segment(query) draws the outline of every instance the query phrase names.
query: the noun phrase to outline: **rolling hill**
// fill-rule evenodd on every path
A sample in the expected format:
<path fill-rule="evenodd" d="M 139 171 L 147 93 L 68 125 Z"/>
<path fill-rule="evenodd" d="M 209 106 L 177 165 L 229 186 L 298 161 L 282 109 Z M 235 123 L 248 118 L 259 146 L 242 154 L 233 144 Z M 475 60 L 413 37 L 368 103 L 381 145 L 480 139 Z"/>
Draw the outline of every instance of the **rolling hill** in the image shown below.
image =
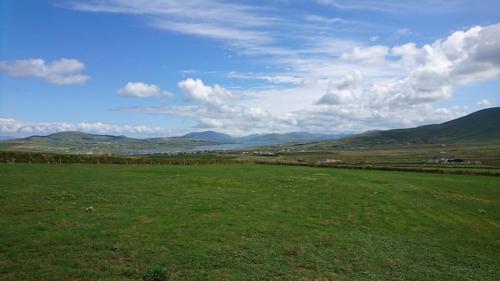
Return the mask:
<path fill-rule="evenodd" d="M 500 141 L 500 107 L 495 107 L 481 110 L 459 118 L 439 124 L 427 125 L 413 128 L 403 129 L 397 129 L 381 131 L 372 131 L 344 138 L 331 142 L 324 142 L 318 145 L 321 147 L 367 147 L 381 145 L 396 145 L 419 144 L 450 144 Z"/>
<path fill-rule="evenodd" d="M 226 143 L 231 143 L 235 141 L 235 138 L 229 135 L 213 131 L 204 131 L 202 132 L 194 132 L 186 134 L 187 135 L 182 136 L 182 138 L 187 139 L 196 139 L 215 142 Z"/>
<path fill-rule="evenodd" d="M 61 132 L 43 136 L 33 136 L 21 139 L 8 140 L 0 142 L 0 150 L 19 151 L 49 152 L 64 153 L 74 153 L 78 154 L 82 153 L 95 154 L 122 154 L 128 151 L 157 150 L 173 151 L 180 150 L 193 149 L 199 146 L 218 144 L 215 142 L 206 140 L 175 137 L 154 138 L 142 139 L 131 138 L 124 136 L 102 135 L 79 132 Z"/>
<path fill-rule="evenodd" d="M 165 137 L 140 139 L 123 136 L 104 135 L 92 134 L 80 132 L 61 132 L 52 134 L 45 136 L 35 136 L 19 139 L 0 141 L 0 150 L 8 151 L 44 152 L 86 154 L 137 154 L 182 151 L 232 149 L 285 144 L 326 140 L 338 138 L 338 136 L 330 135 L 303 133 L 273 134 L 253 135 L 242 137 L 235 137 L 222 133 L 211 131 L 206 131 L 202 132 L 194 132 L 178 137 Z"/>

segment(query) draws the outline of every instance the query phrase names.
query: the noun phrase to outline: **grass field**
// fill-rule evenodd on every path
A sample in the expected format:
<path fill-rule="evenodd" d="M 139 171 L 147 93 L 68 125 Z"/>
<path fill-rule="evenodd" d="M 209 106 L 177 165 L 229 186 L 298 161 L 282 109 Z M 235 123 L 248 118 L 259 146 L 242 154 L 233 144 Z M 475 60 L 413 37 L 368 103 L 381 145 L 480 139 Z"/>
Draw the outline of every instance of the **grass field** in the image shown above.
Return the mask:
<path fill-rule="evenodd" d="M 232 165 L 169 166 L 165 165 L 0 164 L 0 280 L 139 280 L 156 272 L 166 280 L 500 280 L 500 178 L 492 177 L 336 169 L 246 164 Z"/>

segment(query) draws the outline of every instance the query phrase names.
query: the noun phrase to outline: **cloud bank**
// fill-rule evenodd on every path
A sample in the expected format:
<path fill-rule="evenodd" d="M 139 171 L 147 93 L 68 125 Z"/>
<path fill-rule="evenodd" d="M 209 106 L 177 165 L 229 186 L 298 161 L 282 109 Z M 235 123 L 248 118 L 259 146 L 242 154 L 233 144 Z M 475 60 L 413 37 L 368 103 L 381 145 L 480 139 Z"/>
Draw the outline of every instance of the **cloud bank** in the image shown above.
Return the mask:
<path fill-rule="evenodd" d="M 0 134 L 7 135 L 13 134 L 14 135 L 20 135 L 47 134 L 65 131 L 80 131 L 101 134 L 111 134 L 120 135 L 124 134 L 131 135 L 155 135 L 168 133 L 169 131 L 163 128 L 157 127 L 152 127 L 141 125 L 115 125 L 98 122 L 94 123 L 84 123 L 86 122 L 78 123 L 56 122 L 24 122 L 13 119 L 4 118 L 0 118 Z"/>
<path fill-rule="evenodd" d="M 9 61 L 0 61 L 0 69 L 12 77 L 27 78 L 39 78 L 56 85 L 80 85 L 85 83 L 90 77 L 81 73 L 85 67 L 83 63 L 75 59 L 70 59 L 64 58 L 47 63 L 43 59 L 37 58 L 36 59 L 32 59 Z"/>

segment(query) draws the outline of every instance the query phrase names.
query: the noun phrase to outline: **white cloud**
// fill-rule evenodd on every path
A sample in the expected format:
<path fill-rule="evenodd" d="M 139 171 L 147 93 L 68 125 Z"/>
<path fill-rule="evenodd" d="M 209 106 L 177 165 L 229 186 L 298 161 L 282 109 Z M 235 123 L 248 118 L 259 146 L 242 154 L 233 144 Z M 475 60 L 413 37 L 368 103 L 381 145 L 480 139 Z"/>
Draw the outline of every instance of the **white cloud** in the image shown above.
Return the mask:
<path fill-rule="evenodd" d="M 165 20 L 154 20 L 151 24 L 156 27 L 161 29 L 188 34 L 202 36 L 210 38 L 231 41 L 237 46 L 242 45 L 242 46 L 260 44 L 271 41 L 271 38 L 264 32 L 245 30 L 215 24 L 203 23 L 184 23 Z"/>
<path fill-rule="evenodd" d="M 389 48 L 386 46 L 375 45 L 377 46 L 363 47 L 356 47 L 349 52 L 342 54 L 340 58 L 344 60 L 352 61 L 362 63 L 382 63 L 389 52 Z"/>
<path fill-rule="evenodd" d="M 483 107 L 490 107 L 492 104 L 490 100 L 486 99 L 482 99 L 478 101 L 477 104 L 478 106 Z"/>
<path fill-rule="evenodd" d="M 162 91 L 160 87 L 156 85 L 152 84 L 146 84 L 142 82 L 128 82 L 127 84 L 118 90 L 118 95 L 122 96 L 133 97 L 138 97 L 142 98 L 146 97 L 165 96 L 171 96 L 172 94 L 167 91 Z"/>
<path fill-rule="evenodd" d="M 320 103 L 335 104 L 352 100 L 355 97 L 359 98 L 358 102 L 374 108 L 384 106 L 407 106 L 431 102 L 451 98 L 453 87 L 459 85 L 482 80 L 500 75 L 500 52 L 492 50 L 500 50 L 500 24 L 484 27 L 473 27 L 468 30 L 455 32 L 444 40 L 439 40 L 430 45 L 425 45 L 419 49 L 413 42 L 391 48 L 391 55 L 398 60 L 407 73 L 400 78 L 365 83 L 364 87 L 353 89 L 350 84 L 348 90 L 336 89 L 330 90 L 320 99 Z M 358 51 L 359 57 L 363 58 L 364 51 Z M 346 81 L 353 80 L 346 77 Z"/>
<path fill-rule="evenodd" d="M 100 122 L 92 123 L 88 123 L 84 122 L 80 123 L 54 122 L 49 123 L 39 122 L 24 122 L 13 119 L 5 118 L 0 118 L 0 134 L 11 135 L 9 134 L 22 135 L 45 134 L 66 131 L 80 131 L 101 134 L 114 134 L 119 135 L 123 134 L 132 135 L 156 135 L 168 133 L 169 131 L 163 128 L 157 127 L 152 127 L 141 125 L 113 125 Z"/>
<path fill-rule="evenodd" d="M 200 118 L 196 126 L 198 128 L 208 128 L 212 129 L 219 128 L 223 127 L 224 123 L 220 120 L 215 119 L 211 118 Z"/>
<path fill-rule="evenodd" d="M 100 0 L 94 1 L 75 1 L 66 6 L 71 9 L 88 12 L 95 12 L 118 13 L 143 16 L 149 25 L 157 28 L 175 32 L 206 37 L 224 41 L 233 46 L 250 48 L 272 40 L 272 36 L 263 31 L 266 27 L 279 22 L 278 18 L 265 15 L 263 8 L 257 8 L 253 6 L 213 0 L 193 1 L 174 0 L 164 1 L 152 1 Z"/>
<path fill-rule="evenodd" d="M 450 0 L 446 1 L 434 0 L 408 0 L 404 1 L 384 0 L 358 0 L 354 1 L 350 0 L 317 0 L 315 1 L 321 4 L 328 5 L 336 7 L 337 9 L 348 10 L 364 10 L 381 12 L 392 13 L 403 13 L 407 12 L 420 13 L 444 13 L 452 11 L 456 9 L 463 8 L 464 0 Z"/>
<path fill-rule="evenodd" d="M 318 104 L 327 104 L 331 105 L 351 103 L 357 101 L 357 99 L 361 98 L 362 80 L 363 77 L 361 72 L 359 70 L 355 70 L 348 74 L 342 79 L 338 81 L 331 81 L 327 90 L 327 92 L 318 102 Z"/>
<path fill-rule="evenodd" d="M 188 100 L 198 102 L 214 105 L 222 105 L 226 101 L 232 98 L 233 96 L 231 92 L 217 84 L 210 86 L 205 85 L 200 79 L 196 79 L 188 78 L 178 83 L 179 88 L 182 90 L 184 95 Z"/>
<path fill-rule="evenodd" d="M 38 58 L 37 59 L 33 59 L 10 61 L 0 61 L 0 70 L 4 71 L 8 74 L 14 77 L 27 78 L 41 78 L 52 84 L 61 85 L 84 84 L 90 77 L 81 73 L 85 67 L 83 63 L 75 59 L 68 59 L 64 58 L 47 63 L 42 59 Z"/>
<path fill-rule="evenodd" d="M 303 84 L 308 83 L 308 79 L 301 77 L 283 74 L 275 74 L 271 75 L 260 73 L 243 73 L 232 71 L 227 74 L 227 78 L 245 79 L 254 80 L 262 80 L 274 84 Z"/>

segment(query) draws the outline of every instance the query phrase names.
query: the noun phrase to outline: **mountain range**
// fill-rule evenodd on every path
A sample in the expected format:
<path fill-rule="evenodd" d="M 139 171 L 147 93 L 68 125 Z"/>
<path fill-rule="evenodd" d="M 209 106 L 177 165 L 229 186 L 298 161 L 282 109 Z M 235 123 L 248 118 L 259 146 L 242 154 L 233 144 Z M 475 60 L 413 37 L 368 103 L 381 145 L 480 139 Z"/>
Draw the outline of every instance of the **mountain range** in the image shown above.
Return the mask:
<path fill-rule="evenodd" d="M 34 136 L 18 139 L 0 141 L 0 150 L 69 153 L 85 153 L 92 154 L 96 153 L 127 154 L 157 153 L 164 152 L 253 148 L 262 146 L 293 145 L 297 148 L 309 149 L 313 147 L 317 149 L 326 149 L 349 147 L 367 147 L 383 145 L 388 146 L 394 145 L 423 144 L 441 143 L 445 144 L 480 142 L 500 142 L 500 107 L 486 109 L 440 124 L 427 125 L 414 128 L 367 132 L 355 135 L 329 134 L 316 134 L 304 132 L 297 132 L 282 134 L 257 134 L 240 137 L 236 137 L 213 131 L 194 132 L 178 137 L 165 137 L 141 139 L 123 136 L 101 135 L 78 132 L 61 132 L 43 136 Z"/>
<path fill-rule="evenodd" d="M 336 139 L 344 135 L 311 134 L 306 132 L 282 134 L 273 134 L 251 135 L 243 137 L 235 137 L 225 134 L 213 131 L 195 132 L 177 137 L 166 137 L 141 139 L 137 138 L 131 138 L 124 136 L 102 135 L 79 132 L 67 131 L 69 132 L 60 132 L 44 136 L 33 136 L 25 138 L 5 140 L 0 142 L 0 150 L 7 151 L 24 151 L 85 154 L 136 154 L 170 152 L 205 150 L 217 150 L 251 148 L 252 147 L 287 144 Z"/>

